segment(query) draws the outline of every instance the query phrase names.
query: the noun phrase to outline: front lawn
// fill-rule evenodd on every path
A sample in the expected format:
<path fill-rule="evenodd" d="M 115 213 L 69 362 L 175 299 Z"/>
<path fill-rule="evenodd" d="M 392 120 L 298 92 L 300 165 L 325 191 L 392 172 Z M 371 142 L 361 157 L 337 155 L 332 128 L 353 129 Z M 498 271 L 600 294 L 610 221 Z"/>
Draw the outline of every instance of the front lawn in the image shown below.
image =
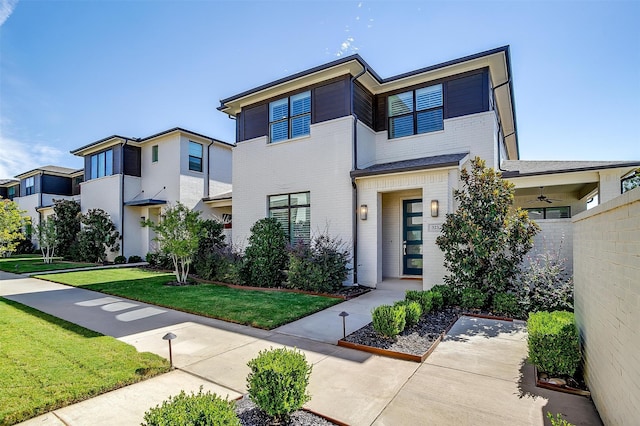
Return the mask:
<path fill-rule="evenodd" d="M 105 336 L 9 300 L 0 298 L 0 386 L 0 425 L 12 424 L 147 378 L 169 370 L 169 361 L 150 353 L 138 353 L 135 348 L 111 337 Z"/>
<path fill-rule="evenodd" d="M 164 284 L 175 280 L 174 274 L 154 272 L 133 268 L 73 272 L 40 276 L 39 278 L 162 306 L 196 314 L 266 329 L 272 329 L 337 304 L 343 300 L 328 297 L 286 292 L 237 289 L 215 284 L 202 284 L 183 286 L 169 286 Z"/>
<path fill-rule="evenodd" d="M 37 255 L 20 255 L 7 258 L 0 258 L 0 270 L 13 273 L 27 273 L 66 269 L 81 268 L 93 266 L 96 264 L 71 262 L 62 261 L 61 258 L 55 258 L 54 262 L 50 264 L 45 264 L 41 256 Z"/>

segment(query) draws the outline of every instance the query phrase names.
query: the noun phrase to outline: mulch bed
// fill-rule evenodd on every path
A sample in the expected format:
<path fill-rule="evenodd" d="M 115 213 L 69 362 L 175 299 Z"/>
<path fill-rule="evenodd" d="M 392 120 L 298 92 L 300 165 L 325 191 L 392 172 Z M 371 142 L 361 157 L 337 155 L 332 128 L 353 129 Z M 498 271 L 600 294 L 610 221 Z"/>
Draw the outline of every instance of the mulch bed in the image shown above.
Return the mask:
<path fill-rule="evenodd" d="M 573 377 L 561 375 L 555 376 L 551 376 L 534 368 L 536 381 L 536 386 L 543 388 L 570 394 L 590 397 L 590 392 L 583 377 L 583 373 L 581 369 L 578 369 Z"/>
<path fill-rule="evenodd" d="M 247 394 L 236 402 L 236 412 L 243 426 L 257 426 L 270 425 L 271 421 L 270 417 L 260 410 L 250 399 Z M 298 410 L 292 414 L 288 422 L 279 424 L 286 426 L 329 426 L 340 425 L 340 422 L 335 423 L 328 420 L 307 410 Z"/>

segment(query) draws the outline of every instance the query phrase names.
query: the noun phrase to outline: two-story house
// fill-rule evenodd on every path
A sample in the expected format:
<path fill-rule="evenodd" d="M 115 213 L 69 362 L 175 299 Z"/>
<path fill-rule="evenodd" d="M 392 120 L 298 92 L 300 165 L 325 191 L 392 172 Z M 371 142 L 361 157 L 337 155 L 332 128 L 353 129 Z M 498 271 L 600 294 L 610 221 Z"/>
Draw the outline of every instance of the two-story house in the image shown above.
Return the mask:
<path fill-rule="evenodd" d="M 19 196 L 19 180 L 13 179 L 0 179 L 0 197 L 13 201 L 15 197 Z"/>
<path fill-rule="evenodd" d="M 202 218 L 214 218 L 229 222 L 231 217 L 231 150 L 234 145 L 194 132 L 180 128 L 174 128 L 143 138 L 132 138 L 116 135 L 110 136 L 74 150 L 72 154 L 84 157 L 85 167 L 85 180 L 82 184 L 81 210 L 84 214 L 90 209 L 100 208 L 107 212 L 122 236 L 120 253 L 128 257 L 134 255 L 142 256 L 155 249 L 153 232 L 147 227 L 142 227 L 141 222 L 146 219 L 157 221 L 163 208 L 173 203 L 180 202 L 192 209 L 202 211 Z"/>
<path fill-rule="evenodd" d="M 388 78 L 382 78 L 358 55 L 348 56 L 221 100 L 219 110 L 236 119 L 236 145 L 233 156 L 233 174 L 234 242 L 241 247 L 246 246 L 252 224 L 263 217 L 275 217 L 283 226 L 291 243 L 306 242 L 315 234 L 325 232 L 353 244 L 353 282 L 373 287 L 387 278 L 418 278 L 425 289 L 442 282 L 444 274 L 443 255 L 435 243 L 446 214 L 456 209 L 452 191 L 460 186 L 459 173 L 475 155 L 483 158 L 489 167 L 511 172 L 514 177 L 531 163 L 520 162 L 509 50 L 506 46 Z M 558 189 L 577 197 L 586 209 L 586 198 L 593 194 L 594 184 L 590 180 L 584 188 L 574 183 Z M 540 191 L 540 179 L 520 179 L 517 196 L 525 204 L 531 188 Z M 619 178 L 630 170 L 629 164 L 595 164 L 598 169 L 614 168 L 609 174 Z M 510 164 L 510 169 L 501 169 L 501 164 Z M 556 170 L 572 168 L 566 164 Z"/>

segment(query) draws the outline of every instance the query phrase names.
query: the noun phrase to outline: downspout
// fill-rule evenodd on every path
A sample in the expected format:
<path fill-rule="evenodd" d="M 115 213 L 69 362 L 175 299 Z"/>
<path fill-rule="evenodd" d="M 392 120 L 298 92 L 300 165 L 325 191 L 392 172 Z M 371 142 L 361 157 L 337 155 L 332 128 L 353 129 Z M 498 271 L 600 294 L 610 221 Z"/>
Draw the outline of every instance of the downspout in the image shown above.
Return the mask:
<path fill-rule="evenodd" d="M 120 166 L 121 177 L 120 206 L 120 227 L 121 231 L 120 235 L 121 239 L 120 250 L 120 255 L 124 256 L 124 233 L 124 194 L 125 184 L 124 163 L 124 159 L 125 151 L 124 149 L 128 142 L 128 139 L 125 138 L 125 142 L 121 144 L 122 148 Z"/>
<path fill-rule="evenodd" d="M 206 178 L 204 186 L 204 192 L 203 197 L 206 197 L 205 198 L 210 196 L 210 167 L 211 163 L 210 156 L 210 148 L 212 144 L 213 146 L 214 141 L 212 138 L 211 141 L 207 147 L 207 167 Z"/>
<path fill-rule="evenodd" d="M 497 149 L 497 154 L 498 158 L 497 165 L 498 170 L 502 172 L 507 171 L 501 168 L 501 153 L 500 140 L 498 137 L 497 144 L 498 144 Z M 505 85 L 511 84 L 511 79 L 508 80 L 492 88 L 494 103 L 497 107 L 496 99 L 496 95 L 495 90 Z M 501 119 L 498 113 L 496 108 L 495 110 L 498 117 L 499 134 L 504 133 L 503 131 Z M 507 135 L 503 135 L 503 141 L 505 141 L 508 136 L 515 134 L 515 131 Z"/>
<path fill-rule="evenodd" d="M 358 284 L 358 190 L 355 178 L 351 176 L 352 192 L 352 229 L 353 251 L 353 283 Z M 351 77 L 350 82 L 350 111 L 353 118 L 352 143 L 353 155 L 353 163 L 352 170 L 358 170 L 357 151 L 357 123 L 358 119 L 354 109 L 354 87 L 355 81 L 367 71 L 367 66 L 364 64 L 362 71 L 356 75 Z"/>
<path fill-rule="evenodd" d="M 39 204 L 38 202 L 39 209 L 37 210 L 38 212 L 38 225 L 42 227 L 43 216 L 41 208 L 43 207 L 43 180 L 44 172 L 41 171 L 40 173 Z M 38 240 L 38 245 L 40 245 L 39 241 Z M 33 232 L 33 226 L 32 228 L 32 234 Z M 34 185 L 35 187 L 35 183 L 34 181 Z"/>

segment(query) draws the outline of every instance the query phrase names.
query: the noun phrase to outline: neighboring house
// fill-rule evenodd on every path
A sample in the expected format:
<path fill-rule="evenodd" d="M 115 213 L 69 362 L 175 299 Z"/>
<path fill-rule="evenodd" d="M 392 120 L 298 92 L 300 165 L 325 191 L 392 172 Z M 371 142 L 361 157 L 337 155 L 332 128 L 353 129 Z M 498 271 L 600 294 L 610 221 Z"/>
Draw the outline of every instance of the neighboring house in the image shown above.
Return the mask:
<path fill-rule="evenodd" d="M 149 251 L 155 251 L 154 236 L 150 228 L 141 226 L 141 221 L 147 219 L 158 220 L 162 209 L 173 203 L 180 202 L 193 209 L 201 211 L 203 218 L 216 218 L 230 223 L 231 213 L 231 200 L 220 196 L 231 192 L 231 157 L 233 145 L 216 139 L 180 128 L 174 128 L 145 138 L 131 138 L 115 135 L 97 141 L 72 151 L 72 154 L 84 157 L 85 167 L 85 180 L 82 185 L 81 209 L 84 214 L 91 209 L 100 208 L 107 212 L 122 236 L 120 252 L 116 254 L 145 256 Z"/>
<path fill-rule="evenodd" d="M 443 255 L 435 243 L 446 214 L 455 210 L 453 190 L 460 186 L 459 172 L 475 155 L 483 158 L 488 166 L 498 169 L 504 163 L 517 185 L 516 202 L 526 207 L 540 207 L 531 188 L 549 185 L 571 199 L 562 205 L 578 211 L 586 209 L 586 200 L 598 188 L 609 198 L 616 179 L 619 193 L 619 178 L 629 170 L 627 163 L 595 164 L 578 187 L 581 172 L 567 163 L 557 169 L 547 165 L 554 179 L 543 177 L 527 180 L 530 162 L 519 161 L 519 154 L 509 50 L 506 46 L 388 78 L 380 78 L 359 55 L 353 55 L 296 74 L 222 100 L 219 110 L 236 119 L 237 142 L 233 156 L 234 243 L 245 248 L 252 224 L 264 217 L 274 217 L 282 223 L 291 243 L 306 242 L 315 234 L 326 231 L 353 245 L 353 276 L 350 281 L 373 287 L 388 277 L 421 279 L 424 289 L 441 282 L 446 271 L 443 265 Z"/>
<path fill-rule="evenodd" d="M 73 200 L 79 200 L 80 194 L 80 184 L 83 174 L 83 170 L 79 170 L 56 166 L 48 165 L 15 176 L 19 181 L 9 181 L 1 185 L 0 193 L 3 197 L 6 189 L 6 198 L 11 199 L 17 203 L 20 209 L 26 211 L 26 216 L 31 217 L 31 223 L 26 231 L 27 235 L 32 235 L 32 240 L 37 246 L 37 241 L 32 234 L 32 229 L 53 213 L 54 200 L 62 199 Z"/>
<path fill-rule="evenodd" d="M 19 187 L 20 182 L 15 179 L 0 179 L 0 197 L 11 200 L 13 201 L 15 197 L 19 196 L 19 191 L 20 185 Z"/>

